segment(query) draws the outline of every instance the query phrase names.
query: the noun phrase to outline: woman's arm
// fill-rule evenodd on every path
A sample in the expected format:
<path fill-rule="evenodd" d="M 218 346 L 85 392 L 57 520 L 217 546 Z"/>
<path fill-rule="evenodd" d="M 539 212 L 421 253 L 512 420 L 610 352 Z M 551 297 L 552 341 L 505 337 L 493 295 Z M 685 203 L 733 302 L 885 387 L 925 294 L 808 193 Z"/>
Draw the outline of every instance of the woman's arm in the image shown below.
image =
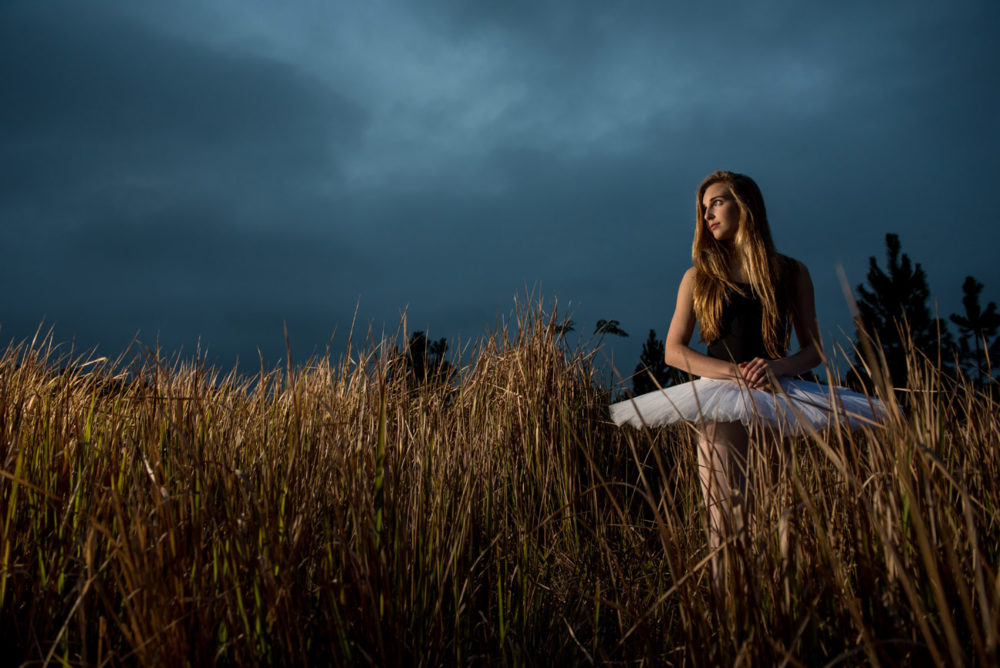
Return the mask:
<path fill-rule="evenodd" d="M 670 324 L 665 343 L 665 361 L 668 365 L 698 376 L 712 378 L 737 380 L 740 376 L 740 371 L 737 365 L 731 362 L 710 357 L 695 351 L 689 346 L 695 326 L 693 291 L 696 270 L 692 266 L 685 274 L 680 284 L 674 313 Z"/>
<path fill-rule="evenodd" d="M 816 318 L 813 285 L 807 268 L 801 263 L 796 262 L 797 266 L 794 296 L 791 312 L 792 323 L 795 330 L 800 349 L 793 355 L 775 360 L 767 360 L 760 357 L 740 365 L 740 369 L 752 386 L 765 382 L 770 373 L 777 377 L 796 376 L 820 364 L 822 360 L 818 323 Z"/>

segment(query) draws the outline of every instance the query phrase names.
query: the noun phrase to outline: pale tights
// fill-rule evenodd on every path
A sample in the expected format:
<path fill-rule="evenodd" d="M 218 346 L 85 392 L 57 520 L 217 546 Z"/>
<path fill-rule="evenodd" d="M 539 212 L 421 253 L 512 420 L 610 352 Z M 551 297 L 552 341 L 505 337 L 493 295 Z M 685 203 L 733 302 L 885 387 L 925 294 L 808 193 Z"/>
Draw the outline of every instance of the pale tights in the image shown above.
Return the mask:
<path fill-rule="evenodd" d="M 736 535 L 743 529 L 748 502 L 747 475 L 747 455 L 749 436 L 746 428 L 738 422 L 710 422 L 704 424 L 698 437 L 698 458 L 699 474 L 708 517 L 708 539 L 710 551 L 716 551 L 726 538 Z M 713 579 L 717 584 L 722 584 L 723 561 L 725 557 L 725 549 L 714 557 L 711 562 Z"/>

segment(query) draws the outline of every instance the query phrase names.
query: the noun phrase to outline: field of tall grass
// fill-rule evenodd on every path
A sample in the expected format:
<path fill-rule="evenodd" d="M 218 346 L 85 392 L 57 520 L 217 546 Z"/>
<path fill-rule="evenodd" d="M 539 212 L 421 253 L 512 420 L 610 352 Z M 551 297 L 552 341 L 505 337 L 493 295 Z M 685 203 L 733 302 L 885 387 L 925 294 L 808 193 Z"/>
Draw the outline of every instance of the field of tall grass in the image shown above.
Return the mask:
<path fill-rule="evenodd" d="M 724 548 L 725 584 L 713 585 L 692 429 L 684 426 L 644 431 L 616 428 L 606 419 L 610 390 L 598 381 L 592 352 L 568 350 L 555 334 L 553 317 L 532 306 L 486 337 L 452 378 L 415 382 L 393 339 L 356 340 L 345 358 L 263 370 L 251 377 L 149 352 L 116 361 L 70 356 L 49 341 L 14 344 L 0 357 L 0 644 L 16 662 L 74 665 L 415 664 L 879 665 L 996 665 L 999 612 L 1000 417 L 996 400 L 914 358 L 906 402 L 884 426 L 852 433 L 834 428 L 797 438 L 755 440 L 748 528 Z"/>

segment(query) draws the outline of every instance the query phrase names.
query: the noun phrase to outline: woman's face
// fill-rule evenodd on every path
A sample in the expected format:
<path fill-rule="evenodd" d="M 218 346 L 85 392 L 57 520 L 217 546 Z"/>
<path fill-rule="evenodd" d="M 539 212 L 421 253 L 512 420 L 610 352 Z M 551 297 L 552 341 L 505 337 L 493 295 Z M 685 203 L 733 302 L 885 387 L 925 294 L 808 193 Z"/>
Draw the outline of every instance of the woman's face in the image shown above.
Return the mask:
<path fill-rule="evenodd" d="M 739 227 L 740 209 L 727 184 L 720 182 L 716 182 L 707 187 L 704 193 L 702 203 L 704 214 L 704 221 L 713 237 L 719 241 L 731 241 L 735 236 Z"/>

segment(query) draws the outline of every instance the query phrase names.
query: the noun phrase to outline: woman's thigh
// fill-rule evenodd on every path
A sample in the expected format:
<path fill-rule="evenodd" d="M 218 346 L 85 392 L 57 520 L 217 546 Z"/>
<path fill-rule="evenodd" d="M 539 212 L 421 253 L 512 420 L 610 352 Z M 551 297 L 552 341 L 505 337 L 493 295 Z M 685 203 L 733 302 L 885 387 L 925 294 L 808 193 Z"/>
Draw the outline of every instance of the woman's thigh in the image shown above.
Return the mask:
<path fill-rule="evenodd" d="M 749 436 L 746 428 L 740 422 L 706 422 L 702 427 L 699 443 L 699 460 L 717 462 L 722 468 L 727 469 L 733 465 L 745 467 Z"/>

